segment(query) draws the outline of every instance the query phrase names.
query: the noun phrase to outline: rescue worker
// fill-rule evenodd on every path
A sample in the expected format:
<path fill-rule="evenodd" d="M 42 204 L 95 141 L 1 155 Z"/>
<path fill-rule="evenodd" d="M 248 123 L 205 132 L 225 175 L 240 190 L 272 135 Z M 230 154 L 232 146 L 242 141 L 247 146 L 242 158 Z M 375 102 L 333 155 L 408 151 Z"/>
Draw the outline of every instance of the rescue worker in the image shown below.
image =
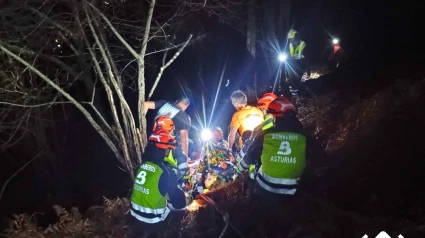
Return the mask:
<path fill-rule="evenodd" d="M 232 150 L 235 141 L 236 133 L 238 132 L 240 137 L 237 148 L 241 148 L 243 143 L 242 136 L 244 132 L 248 130 L 252 131 L 254 128 L 262 123 L 264 118 L 263 114 L 258 108 L 251 106 L 247 105 L 247 97 L 242 91 L 238 90 L 233 92 L 231 96 L 231 100 L 233 105 L 237 111 L 233 115 L 231 120 L 229 133 L 228 138 L 229 148 Z"/>
<path fill-rule="evenodd" d="M 288 63 L 286 72 L 289 77 L 289 89 L 292 96 L 294 97 L 298 96 L 298 92 L 300 88 L 303 75 L 307 70 L 307 78 L 309 78 L 311 74 L 307 60 L 304 53 L 305 52 L 306 44 L 301 38 L 299 34 L 296 30 L 292 29 L 289 32 L 287 37 L 289 41 L 289 57 L 286 62 Z"/>
<path fill-rule="evenodd" d="M 164 116 L 162 116 L 156 119 L 152 134 L 149 138 L 149 142 L 146 148 L 142 164 L 137 169 L 131 196 L 131 205 L 130 212 L 133 220 L 132 233 L 132 237 L 146 237 L 153 236 L 159 231 L 163 229 L 170 223 L 171 219 L 170 210 L 167 206 L 169 202 L 177 209 L 183 208 L 189 204 L 192 200 L 191 196 L 187 195 L 178 188 L 178 179 L 176 175 L 177 163 L 175 157 L 180 156 L 185 156 L 181 151 L 178 143 L 173 137 L 174 125 L 172 120 Z"/>
<path fill-rule="evenodd" d="M 164 100 L 156 101 L 146 101 L 144 104 L 144 111 L 145 115 L 149 109 L 158 109 L 155 117 L 156 119 L 161 116 L 165 116 L 173 120 L 175 125 L 175 129 L 178 134 L 179 141 L 181 145 L 183 153 L 186 155 L 186 162 L 188 162 L 190 154 L 189 153 L 189 130 L 191 126 L 191 120 L 189 116 L 185 112 L 190 104 L 189 98 L 182 97 L 184 98 L 177 99 L 175 103 L 171 103 Z M 181 174 L 188 170 L 188 164 L 180 163 L 179 168 Z"/>
<path fill-rule="evenodd" d="M 265 130 L 271 128 L 274 124 L 274 116 L 268 113 L 268 108 L 271 103 L 279 97 L 273 93 L 266 93 L 257 101 L 257 108 L 261 110 L 264 115 L 264 119 L 263 123 L 255 128 L 253 132 L 245 136 L 248 138 L 244 142 L 242 149 L 238 153 L 236 157 L 237 162 L 241 161 L 257 136 Z M 249 174 L 252 179 L 254 179 L 254 165 L 251 165 L 249 169 Z M 241 167 L 241 164 L 238 164 L 237 171 L 242 171 L 245 169 Z M 281 97 L 281 100 L 286 101 L 284 102 L 291 103 L 287 98 Z M 259 161 L 256 163 L 259 164 Z"/>
<path fill-rule="evenodd" d="M 258 219 L 261 219 L 261 213 L 273 218 L 275 221 L 279 220 L 279 215 L 283 213 L 281 205 L 285 200 L 289 200 L 296 193 L 300 179 L 303 174 L 306 163 L 306 137 L 303 132 L 303 126 L 296 116 L 296 110 L 292 103 L 279 98 L 270 103 L 267 112 L 274 116 L 275 122 L 272 127 L 263 131 L 257 136 L 244 157 L 238 164 L 238 167 L 246 170 L 257 161 L 261 161 L 261 165 L 255 170 L 254 190 L 254 195 L 259 202 L 258 212 L 260 213 Z"/>
<path fill-rule="evenodd" d="M 339 40 L 337 39 L 333 39 L 332 43 L 332 47 L 330 50 L 328 57 L 328 70 L 331 71 L 331 72 L 336 70 L 340 65 L 343 60 L 345 60 L 345 53 L 341 46 L 340 47 Z"/>

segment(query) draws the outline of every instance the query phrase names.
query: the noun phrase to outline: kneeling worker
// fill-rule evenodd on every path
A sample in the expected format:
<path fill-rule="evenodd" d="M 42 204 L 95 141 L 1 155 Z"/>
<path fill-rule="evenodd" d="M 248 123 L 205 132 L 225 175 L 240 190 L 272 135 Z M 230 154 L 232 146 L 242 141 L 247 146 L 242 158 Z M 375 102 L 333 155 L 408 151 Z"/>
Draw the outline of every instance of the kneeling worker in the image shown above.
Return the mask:
<path fill-rule="evenodd" d="M 188 205 L 192 200 L 190 196 L 186 196 L 184 192 L 178 188 L 178 179 L 176 174 L 177 168 L 177 161 L 173 156 L 173 151 L 176 156 L 185 156 L 182 152 L 173 136 L 174 124 L 172 120 L 164 116 L 162 116 L 156 119 L 152 134 L 149 138 L 149 142 L 144 154 L 143 162 L 137 169 L 131 199 L 131 207 L 130 211 L 134 221 L 134 225 L 132 229 L 132 237 L 149 237 L 154 235 L 169 224 L 171 220 L 170 210 L 167 206 L 168 202 L 172 204 L 174 208 L 180 209 Z"/>
<path fill-rule="evenodd" d="M 247 153 L 239 163 L 238 168 L 248 169 L 250 165 L 256 164 L 257 160 L 261 166 L 256 169 L 254 187 L 254 192 L 260 200 L 265 201 L 260 203 L 267 207 L 261 209 L 266 210 L 278 217 L 281 211 L 282 201 L 289 199 L 295 194 L 306 165 L 306 137 L 303 132 L 303 126 L 296 116 L 296 110 L 292 103 L 278 98 L 269 104 L 267 112 L 275 117 L 275 122 L 272 127 L 263 131 L 257 136 L 249 148 Z"/>

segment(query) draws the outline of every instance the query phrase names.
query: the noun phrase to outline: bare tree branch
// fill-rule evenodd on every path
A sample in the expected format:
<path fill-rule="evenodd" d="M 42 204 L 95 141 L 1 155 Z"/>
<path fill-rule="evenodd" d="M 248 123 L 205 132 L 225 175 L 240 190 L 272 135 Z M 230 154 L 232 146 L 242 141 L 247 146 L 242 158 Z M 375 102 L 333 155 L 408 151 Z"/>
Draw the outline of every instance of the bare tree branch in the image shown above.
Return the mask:
<path fill-rule="evenodd" d="M 193 35 L 189 35 L 188 39 L 184 42 L 184 43 L 174 55 L 166 64 L 161 67 L 156 79 L 152 88 L 148 96 L 148 100 L 150 99 L 154 92 L 154 91 L 156 88 L 164 71 L 170 64 L 174 62 L 174 61 L 180 54 L 188 44 L 190 41 Z"/>
<path fill-rule="evenodd" d="M 146 131 L 146 119 L 144 113 L 145 89 L 145 56 L 148 42 L 149 38 L 151 23 L 153 15 L 154 8 L 157 0 L 151 0 L 150 4 L 147 18 L 146 23 L 140 56 L 139 64 L 138 87 L 139 92 L 138 103 L 138 109 L 139 127 L 142 131 Z M 143 133 L 140 139 L 142 147 L 147 144 L 147 137 L 145 133 Z"/>
<path fill-rule="evenodd" d="M 118 32 L 112 24 L 105 15 L 101 12 L 94 6 L 89 2 L 85 1 L 85 2 L 101 16 L 108 25 L 114 34 L 126 48 L 135 58 L 139 58 L 139 56 L 136 52 Z"/>
<path fill-rule="evenodd" d="M 3 42 L 0 41 L 0 50 L 1 50 L 21 63 L 28 68 L 60 93 L 67 99 L 72 103 L 79 109 L 88 120 L 95 129 L 101 136 L 112 150 L 117 158 L 122 161 L 122 157 L 118 151 L 118 150 L 114 144 L 105 133 L 103 130 L 92 117 L 88 111 L 70 95 L 61 88 L 46 76 L 37 69 L 31 65 L 26 61 L 9 50 L 3 46 Z"/>
<path fill-rule="evenodd" d="M 26 8 L 30 10 L 42 18 L 48 21 L 55 26 L 69 35 L 73 37 L 75 37 L 75 34 L 71 31 L 65 27 L 61 24 L 56 21 L 54 21 L 48 17 L 48 16 L 36 9 L 30 6 L 26 5 Z"/>
<path fill-rule="evenodd" d="M 73 102 L 66 102 L 68 101 L 60 102 L 51 102 L 39 104 L 30 105 L 24 104 L 17 104 L 13 103 L 5 102 L 0 101 L 0 105 L 6 105 L 19 107 L 28 108 L 33 108 L 37 107 L 50 106 L 58 104 L 68 104 Z"/>
<path fill-rule="evenodd" d="M 68 66 L 68 65 L 56 58 L 51 56 L 39 53 L 26 49 L 15 46 L 9 44 L 5 44 L 5 46 L 14 51 L 16 51 L 20 53 L 23 53 L 36 56 L 41 56 L 39 57 L 44 58 L 56 64 L 61 67 L 68 72 L 74 77 L 76 78 L 80 75 L 77 72 Z"/>
<path fill-rule="evenodd" d="M 91 22 L 91 19 L 88 12 L 86 7 L 84 7 L 89 26 L 92 32 L 94 38 L 98 46 L 104 61 L 106 65 L 110 81 L 117 94 L 121 104 L 125 112 L 122 116 L 123 120 L 130 119 L 130 126 L 133 127 L 132 130 L 135 131 L 135 125 L 132 113 L 126 101 L 118 84 L 112 71 L 111 65 L 114 62 L 110 62 L 107 56 L 104 48 L 99 39 Z M 117 116 L 116 107 L 113 100 L 113 97 L 111 97 L 111 105 L 114 117 L 116 121 L 118 133 L 121 138 L 123 145 L 123 149 L 125 154 L 125 158 L 128 164 L 127 165 L 133 178 L 133 171 L 131 170 L 132 166 L 131 160 L 128 151 L 127 141 L 124 135 L 124 133 Z M 141 161 L 141 155 L 140 148 L 138 145 L 138 139 L 136 139 L 136 156 L 140 157 L 138 161 Z M 97 59 L 93 58 L 96 64 Z M 109 89 L 107 89 L 108 94 L 109 96 Z M 126 116 L 128 113 L 129 117 Z M 102 76 L 101 79 L 102 82 Z"/>

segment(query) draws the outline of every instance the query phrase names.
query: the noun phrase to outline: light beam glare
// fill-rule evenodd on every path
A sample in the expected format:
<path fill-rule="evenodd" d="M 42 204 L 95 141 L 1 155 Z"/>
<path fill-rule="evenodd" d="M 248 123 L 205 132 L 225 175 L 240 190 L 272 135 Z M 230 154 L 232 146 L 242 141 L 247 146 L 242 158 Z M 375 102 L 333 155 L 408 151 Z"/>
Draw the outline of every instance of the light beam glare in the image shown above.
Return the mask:
<path fill-rule="evenodd" d="M 227 67 L 227 64 L 228 60 L 226 59 L 224 67 L 223 67 L 219 82 L 217 87 L 216 92 L 215 98 L 213 103 L 213 107 L 211 112 L 208 124 L 208 128 L 211 124 L 211 120 L 212 120 L 215 109 L 217 103 L 217 99 L 220 91 L 223 77 Z"/>
<path fill-rule="evenodd" d="M 274 81 L 273 90 L 271 91 L 275 92 L 277 84 L 281 75 L 282 68 L 282 64 L 279 64 L 279 67 Z"/>
<path fill-rule="evenodd" d="M 205 105 L 205 101 L 204 92 L 202 92 L 202 99 L 201 97 L 202 103 L 203 116 L 203 120 L 204 124 L 203 122 L 203 127 L 206 128 L 206 119 L 207 121 L 206 117 L 207 118 L 206 114 Z"/>

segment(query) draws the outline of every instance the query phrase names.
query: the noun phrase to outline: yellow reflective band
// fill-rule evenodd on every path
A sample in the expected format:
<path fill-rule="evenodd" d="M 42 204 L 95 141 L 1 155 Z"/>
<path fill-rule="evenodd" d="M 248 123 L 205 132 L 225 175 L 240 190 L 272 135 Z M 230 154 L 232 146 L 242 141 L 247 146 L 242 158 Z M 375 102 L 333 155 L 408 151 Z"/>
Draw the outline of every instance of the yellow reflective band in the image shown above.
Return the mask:
<path fill-rule="evenodd" d="M 263 124 L 262 129 L 263 131 L 268 129 L 272 127 L 274 124 L 274 117 L 272 115 L 268 115 L 265 120 Z"/>
<path fill-rule="evenodd" d="M 291 29 L 288 33 L 287 39 L 288 38 L 289 39 L 294 38 L 296 33 L 297 33 L 297 31 L 293 29 Z"/>
<path fill-rule="evenodd" d="M 168 162 L 169 164 L 175 167 L 177 167 L 177 162 L 173 157 L 171 149 L 169 153 L 164 159 L 164 161 Z"/>

